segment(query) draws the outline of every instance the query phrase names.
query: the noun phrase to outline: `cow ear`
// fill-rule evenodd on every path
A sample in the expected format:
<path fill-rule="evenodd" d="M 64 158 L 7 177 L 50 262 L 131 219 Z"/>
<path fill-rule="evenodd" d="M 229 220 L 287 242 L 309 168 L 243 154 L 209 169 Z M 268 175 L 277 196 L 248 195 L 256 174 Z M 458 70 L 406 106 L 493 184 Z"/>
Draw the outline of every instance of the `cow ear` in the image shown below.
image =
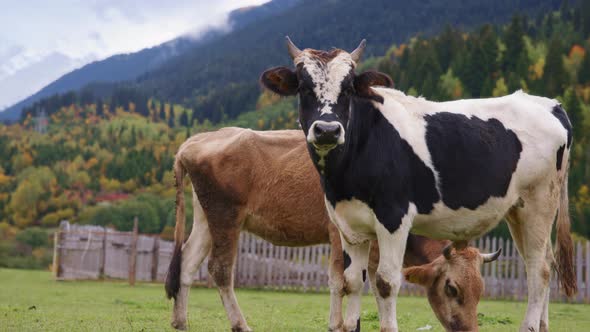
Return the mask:
<path fill-rule="evenodd" d="M 403 269 L 403 274 L 406 281 L 426 287 L 430 287 L 435 279 L 436 270 L 429 264 L 419 266 L 415 266 Z"/>
<path fill-rule="evenodd" d="M 260 80 L 261 84 L 268 89 L 282 96 L 289 96 L 297 94 L 298 84 L 298 80 L 297 76 L 291 69 L 284 67 L 276 67 L 267 70 L 261 75 Z"/>
<path fill-rule="evenodd" d="M 368 98 L 383 103 L 383 97 L 375 93 L 370 87 L 375 86 L 380 86 L 393 88 L 394 84 L 392 79 L 387 75 L 383 73 L 375 71 L 366 71 L 359 75 L 355 76 L 354 82 L 354 86 L 356 93 L 359 97 Z"/>

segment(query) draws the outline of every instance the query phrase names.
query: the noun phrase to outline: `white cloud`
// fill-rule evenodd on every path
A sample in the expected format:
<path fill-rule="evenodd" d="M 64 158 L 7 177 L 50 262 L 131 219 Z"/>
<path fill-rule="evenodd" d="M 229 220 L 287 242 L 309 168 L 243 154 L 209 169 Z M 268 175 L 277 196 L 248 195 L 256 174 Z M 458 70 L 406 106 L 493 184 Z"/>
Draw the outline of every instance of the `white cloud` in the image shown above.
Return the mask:
<path fill-rule="evenodd" d="M 244 6 L 261 4 L 269 0 L 199 0 L 195 1 L 183 0 L 172 1 L 150 0 L 66 0 L 38 1 L 24 0 L 20 1 L 0 0 L 0 46 L 0 81 L 13 77 L 21 70 L 41 61 L 52 54 L 60 54 L 81 65 L 93 59 L 102 59 L 114 54 L 134 52 L 144 48 L 154 46 L 184 34 L 197 35 L 209 26 L 224 26 L 229 11 Z M 0 105 L 12 104 L 14 100 L 5 100 L 0 93 Z M 32 82 L 31 86 L 39 86 L 38 82 Z M 23 94 L 12 92 L 12 96 Z"/>

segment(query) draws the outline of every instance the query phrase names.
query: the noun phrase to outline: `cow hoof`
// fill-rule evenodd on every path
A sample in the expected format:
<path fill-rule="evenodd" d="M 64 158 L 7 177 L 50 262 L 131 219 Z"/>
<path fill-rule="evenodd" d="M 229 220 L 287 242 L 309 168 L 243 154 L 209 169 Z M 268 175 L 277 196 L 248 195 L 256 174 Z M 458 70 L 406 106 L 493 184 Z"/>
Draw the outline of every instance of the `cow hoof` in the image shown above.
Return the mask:
<path fill-rule="evenodd" d="M 253 332 L 252 329 L 251 329 L 247 326 L 245 327 L 232 327 L 231 331 L 234 332 Z"/>
<path fill-rule="evenodd" d="M 343 330 L 343 325 L 341 322 L 339 325 L 332 327 L 328 327 L 328 332 L 345 332 L 344 328 Z"/>
<path fill-rule="evenodd" d="M 346 332 L 360 332 L 360 320 L 358 320 L 356 324 L 349 326 L 345 325 L 343 330 Z"/>
<path fill-rule="evenodd" d="M 185 331 L 187 330 L 187 326 L 186 322 L 181 322 L 173 321 L 171 324 L 171 326 L 175 329 Z"/>
<path fill-rule="evenodd" d="M 540 323 L 540 332 L 549 332 L 548 324 L 546 322 L 542 321 Z"/>

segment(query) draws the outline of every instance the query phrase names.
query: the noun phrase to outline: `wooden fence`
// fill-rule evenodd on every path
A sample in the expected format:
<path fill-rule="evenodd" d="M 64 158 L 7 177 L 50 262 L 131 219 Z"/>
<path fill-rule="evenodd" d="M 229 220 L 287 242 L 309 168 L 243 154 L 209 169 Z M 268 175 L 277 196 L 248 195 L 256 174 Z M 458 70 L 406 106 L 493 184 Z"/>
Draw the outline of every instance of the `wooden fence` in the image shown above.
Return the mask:
<path fill-rule="evenodd" d="M 162 282 L 165 278 L 173 249 L 173 242 L 161 240 L 157 236 L 139 235 L 129 232 L 120 232 L 95 226 L 78 226 L 65 223 L 55 235 L 54 264 L 54 273 L 58 280 L 94 279 L 109 278 Z M 254 287 L 281 290 L 316 291 L 327 290 L 329 245 L 321 245 L 295 248 L 275 246 L 251 234 L 241 233 L 236 269 L 235 282 L 237 287 Z M 526 299 L 527 288 L 524 263 L 511 241 L 493 238 L 481 238 L 474 243 L 481 251 L 491 252 L 502 246 L 503 253 L 498 260 L 482 267 L 482 275 L 485 280 L 485 298 Z M 590 241 L 576 242 L 575 259 L 579 293 L 572 301 L 590 303 Z M 205 260 L 195 275 L 195 284 L 214 286 L 207 272 L 207 260 Z M 424 295 L 422 288 L 404 282 L 399 293 L 406 295 Z M 557 301 L 568 300 L 559 293 L 557 280 L 554 273 L 551 284 L 551 299 Z M 133 260 L 136 267 L 133 272 Z"/>

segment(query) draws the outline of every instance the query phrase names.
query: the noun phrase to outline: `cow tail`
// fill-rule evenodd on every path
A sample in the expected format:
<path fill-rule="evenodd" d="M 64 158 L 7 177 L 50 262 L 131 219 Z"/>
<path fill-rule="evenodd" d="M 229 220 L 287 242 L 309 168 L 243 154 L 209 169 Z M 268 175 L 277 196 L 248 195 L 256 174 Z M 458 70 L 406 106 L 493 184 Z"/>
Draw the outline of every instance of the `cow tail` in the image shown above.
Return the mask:
<path fill-rule="evenodd" d="M 568 195 L 568 175 L 569 171 L 568 152 L 564 156 L 564 170 L 560 193 L 560 203 L 557 218 L 557 236 L 556 240 L 557 244 L 556 252 L 557 260 L 557 271 L 561 286 L 565 294 L 569 297 L 573 296 L 577 291 L 577 286 L 574 259 L 574 245 L 570 230 L 569 202 Z"/>
<path fill-rule="evenodd" d="M 175 159 L 174 170 L 176 193 L 176 220 L 174 236 L 175 241 L 174 245 L 174 249 L 167 275 L 165 285 L 166 292 L 168 299 L 174 298 L 175 300 L 180 288 L 180 281 L 182 257 L 182 247 L 184 242 L 185 226 L 185 205 L 183 180 L 185 175 L 185 170 L 180 161 L 180 157 L 178 154 Z"/>

